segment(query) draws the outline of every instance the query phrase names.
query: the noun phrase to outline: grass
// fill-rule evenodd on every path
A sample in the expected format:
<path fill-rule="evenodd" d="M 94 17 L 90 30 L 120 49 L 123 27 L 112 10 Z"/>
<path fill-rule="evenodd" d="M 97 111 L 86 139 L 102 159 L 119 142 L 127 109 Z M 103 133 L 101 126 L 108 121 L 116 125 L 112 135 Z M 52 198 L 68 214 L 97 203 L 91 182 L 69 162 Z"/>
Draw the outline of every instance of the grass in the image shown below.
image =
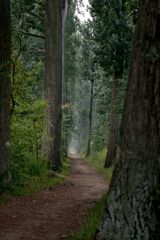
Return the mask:
<path fill-rule="evenodd" d="M 95 234 L 98 227 L 102 218 L 103 212 L 105 206 L 107 195 L 107 193 L 102 199 L 101 201 L 96 204 L 89 214 L 89 215 L 81 229 L 71 236 L 71 240 L 92 240 L 95 238 Z M 106 154 L 106 150 L 104 148 L 102 151 L 94 153 L 90 156 L 87 158 L 87 162 L 94 167 L 101 173 L 105 176 L 106 180 L 107 181 L 111 181 L 113 171 L 113 167 L 111 167 L 107 169 L 104 168 L 105 158 Z"/>
<path fill-rule="evenodd" d="M 103 214 L 103 210 L 105 205 L 106 200 L 106 196 L 104 196 L 102 200 L 96 204 L 89 214 L 88 218 L 87 218 L 85 223 L 78 232 L 77 232 L 69 239 L 74 240 L 93 240 L 95 236 L 96 231 L 101 219 Z"/>
<path fill-rule="evenodd" d="M 11 197 L 18 196 L 29 196 L 36 192 L 43 190 L 41 189 L 50 188 L 56 186 L 64 182 L 65 176 L 69 174 L 69 171 L 70 167 L 68 162 L 66 160 L 63 164 L 62 170 L 60 173 L 56 173 L 54 177 L 49 177 L 46 171 L 42 171 L 38 176 L 32 176 L 28 177 L 26 181 L 21 184 L 12 183 L 9 189 L 4 192 L 4 193 L 0 195 L 0 204 L 2 204 L 9 200 Z"/>
<path fill-rule="evenodd" d="M 113 166 L 109 168 L 108 169 L 104 168 L 106 153 L 106 149 L 104 149 L 99 152 L 95 152 L 90 155 L 87 159 L 87 162 L 93 166 L 101 173 L 104 175 L 107 181 L 111 181 L 112 176 L 114 167 Z"/>

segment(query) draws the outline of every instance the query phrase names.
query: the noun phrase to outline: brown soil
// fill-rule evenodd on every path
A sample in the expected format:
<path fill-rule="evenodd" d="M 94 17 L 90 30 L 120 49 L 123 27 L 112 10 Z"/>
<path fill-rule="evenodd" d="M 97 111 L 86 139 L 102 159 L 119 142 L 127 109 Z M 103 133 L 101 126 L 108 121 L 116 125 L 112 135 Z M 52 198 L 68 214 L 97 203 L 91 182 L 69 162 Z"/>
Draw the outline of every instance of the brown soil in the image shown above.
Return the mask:
<path fill-rule="evenodd" d="M 47 189 L 28 197 L 19 197 L 13 198 L 7 203 L 0 207 L 0 240 L 56 240 L 69 239 L 70 234 L 80 227 L 86 218 L 89 211 L 102 196 L 106 191 L 108 187 L 103 177 L 81 159 L 70 158 L 71 166 L 71 172 L 70 176 L 66 178 L 65 182 L 60 186 L 55 187 L 52 189 Z"/>

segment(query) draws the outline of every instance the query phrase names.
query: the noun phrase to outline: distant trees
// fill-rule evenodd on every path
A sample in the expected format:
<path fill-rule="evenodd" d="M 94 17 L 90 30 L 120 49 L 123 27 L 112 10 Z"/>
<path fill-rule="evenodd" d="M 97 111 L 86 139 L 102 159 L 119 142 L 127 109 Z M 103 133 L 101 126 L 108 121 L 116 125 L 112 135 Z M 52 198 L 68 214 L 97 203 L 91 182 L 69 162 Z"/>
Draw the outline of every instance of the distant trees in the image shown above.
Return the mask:
<path fill-rule="evenodd" d="M 10 6 L 10 1 L 8 0 L 0 0 L 0 191 L 9 184 L 10 180 L 10 156 L 9 152 L 10 140 L 10 106 L 11 86 L 11 75 L 10 77 L 11 71 L 11 29 Z"/>
<path fill-rule="evenodd" d="M 160 132 L 160 56 L 159 52 L 160 48 L 160 34 L 159 21 L 160 17 L 159 4 L 159 0 L 141 0 L 140 3 L 135 37 L 134 48 L 128 83 L 125 103 L 125 107 L 122 120 L 120 135 L 120 151 L 113 177 L 102 221 L 97 239 L 110 240 L 117 240 L 121 239 L 126 240 L 130 239 L 149 240 L 156 240 L 160 239 L 160 211 L 159 207 L 160 199 L 159 189 L 160 175 L 160 164 L 159 160 L 160 152 L 159 148 Z"/>
<path fill-rule="evenodd" d="M 113 79 L 112 90 L 111 107 L 108 128 L 107 153 L 105 163 L 105 167 L 109 167 L 115 163 L 116 156 L 116 152 L 118 140 L 119 123 L 120 117 L 119 110 L 120 100 L 119 102 L 120 90 L 121 86 L 124 81 L 124 73 L 126 69 L 128 62 L 130 48 L 131 36 L 130 30 L 128 26 L 125 5 L 124 1 L 119 1 L 115 0 L 111 2 L 102 0 L 100 1 L 95 0 L 91 2 L 92 6 L 92 11 L 94 26 L 94 35 L 97 42 L 97 47 L 95 50 L 97 55 L 97 59 L 103 68 L 106 73 L 106 75 Z"/>
<path fill-rule="evenodd" d="M 72 71 L 72 74 L 69 74 L 68 83 L 68 100 L 74 95 L 76 96 L 71 99 L 73 116 L 72 119 L 74 118 L 72 125 L 70 125 L 72 130 L 70 145 L 71 148 L 87 157 L 91 154 L 101 150 L 106 147 L 105 143 L 106 139 L 106 120 L 108 112 L 107 109 L 109 108 L 106 103 L 110 101 L 110 93 L 106 94 L 110 91 L 105 73 L 102 68 L 99 64 L 96 58 L 95 50 L 97 46 L 97 42 L 95 42 L 93 34 L 94 26 L 91 21 L 81 23 L 77 21 L 76 28 L 77 28 L 73 38 L 73 35 L 71 39 L 70 44 L 72 43 L 73 53 L 72 53 L 75 57 L 75 61 L 70 58 L 71 63 L 68 65 L 69 61 L 66 61 L 66 65 L 68 73 Z M 73 79 L 73 84 L 71 84 L 71 79 Z"/>
<path fill-rule="evenodd" d="M 92 132 L 93 118 L 93 110 L 94 90 L 94 85 L 96 66 L 97 66 L 94 61 L 95 59 L 93 48 L 94 48 L 95 43 L 93 39 L 93 30 L 91 22 L 89 22 L 82 26 L 81 32 L 82 31 L 83 40 L 82 47 L 82 62 L 83 66 L 82 71 L 82 77 L 86 82 L 88 81 L 89 88 L 85 93 L 89 99 L 89 101 L 88 108 L 89 106 L 88 113 L 88 133 L 86 147 L 86 152 L 85 156 L 87 157 L 90 155 L 91 151 Z M 89 93 L 88 91 L 89 89 Z"/>
<path fill-rule="evenodd" d="M 74 119 L 73 112 L 73 105 L 75 98 L 75 84 L 79 74 L 79 67 L 77 63 L 78 61 L 77 53 L 79 48 L 79 43 L 77 34 L 77 26 L 78 28 L 77 18 L 75 15 L 76 5 L 76 1 L 72 0 L 71 0 L 69 1 L 68 2 L 68 8 L 64 32 L 64 72 L 63 85 L 63 89 L 62 98 L 63 96 L 62 117 L 62 157 L 66 157 L 67 155 L 68 150 L 71 138 L 73 131 L 73 117 Z"/>

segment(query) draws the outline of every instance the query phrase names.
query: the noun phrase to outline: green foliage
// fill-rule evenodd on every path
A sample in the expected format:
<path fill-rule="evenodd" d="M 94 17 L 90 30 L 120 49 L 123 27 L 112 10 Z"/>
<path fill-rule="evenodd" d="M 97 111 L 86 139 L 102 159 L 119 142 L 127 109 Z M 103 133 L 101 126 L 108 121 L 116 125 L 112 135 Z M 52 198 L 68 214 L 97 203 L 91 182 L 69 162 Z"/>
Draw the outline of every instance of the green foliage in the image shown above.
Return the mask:
<path fill-rule="evenodd" d="M 30 160 L 26 166 L 25 164 L 25 169 L 19 168 L 13 169 L 12 167 L 12 172 L 15 176 L 15 171 L 17 171 L 18 170 L 21 175 L 21 180 L 18 175 L 18 179 L 14 179 L 11 184 L 9 188 L 2 194 L 0 196 L 0 203 L 6 202 L 10 197 L 15 196 L 22 196 L 26 195 L 27 196 L 46 188 L 51 188 L 57 185 L 62 183 L 64 180 L 66 175 L 68 175 L 70 170 L 70 166 L 68 162 L 66 160 L 63 164 L 61 174 L 55 174 L 53 178 L 49 175 L 48 168 L 46 163 L 47 162 L 42 160 L 38 161 Z"/>
<path fill-rule="evenodd" d="M 46 165 L 42 159 L 41 154 L 42 139 L 43 127 L 43 122 L 44 108 L 45 104 L 42 100 L 32 105 L 28 112 L 22 116 L 21 114 L 19 115 L 14 114 L 12 118 L 11 132 L 12 138 L 11 150 L 12 162 L 12 181 L 17 184 L 22 183 L 30 176 L 40 176 L 43 172 L 43 168 L 46 169 Z M 25 110 L 26 112 L 26 107 Z"/>
<path fill-rule="evenodd" d="M 112 83 L 111 78 L 106 78 L 104 72 L 100 66 L 98 66 L 94 83 L 94 93 L 93 112 L 92 135 L 91 148 L 92 152 L 99 151 L 102 149 L 106 146 L 107 138 L 107 121 L 109 117 L 110 111 L 110 107 L 112 92 Z"/>
<path fill-rule="evenodd" d="M 74 150 L 79 151 L 85 155 L 86 153 L 86 147 L 88 142 L 89 132 L 89 117 L 91 97 L 91 83 L 93 87 L 93 101 L 92 108 L 93 106 L 91 137 L 91 149 L 95 148 L 98 150 L 102 149 L 105 145 L 106 135 L 106 119 L 107 119 L 106 115 L 108 107 L 107 105 L 106 107 L 107 99 L 110 95 L 107 93 L 111 90 L 103 85 L 106 85 L 106 78 L 103 70 L 95 60 L 95 55 L 94 48 L 96 47 L 96 43 L 93 38 L 93 27 L 91 22 L 88 22 L 81 24 L 76 36 L 79 38 L 79 43 L 76 47 L 77 53 L 77 61 L 79 65 L 76 71 L 77 74 L 75 78 L 74 77 L 75 82 L 73 91 L 75 95 L 73 99 L 73 116 L 74 120 L 72 126 L 73 131 L 70 146 L 70 148 L 74 148 Z"/>
<path fill-rule="evenodd" d="M 130 54 L 131 44 L 131 30 L 128 25 L 127 16 L 124 2 L 116 0 L 110 1 L 100 0 L 93 0 L 91 3 L 92 7 L 91 10 L 93 18 L 94 28 L 94 33 L 95 39 L 97 43 L 97 48 L 95 49 L 97 57 L 97 59 L 107 74 L 112 74 L 121 71 L 121 67 L 128 66 Z"/>
<path fill-rule="evenodd" d="M 40 61 L 29 67 L 25 65 L 25 62 L 19 59 L 16 63 L 15 68 L 14 77 L 12 80 L 12 93 L 15 103 L 16 107 L 19 112 L 25 108 L 25 107 L 30 109 L 31 104 L 32 104 L 37 100 L 41 100 L 42 96 L 42 90 L 43 84 L 42 82 L 44 78 L 44 64 Z"/>
<path fill-rule="evenodd" d="M 14 75 L 12 81 L 12 107 L 11 130 L 11 169 L 12 179 L 11 186 L 13 186 L 13 189 L 24 189 L 26 184 L 33 176 L 38 180 L 34 182 L 36 185 L 33 184 L 33 188 L 41 184 L 38 179 L 44 179 L 44 176 L 47 175 L 48 168 L 46 162 L 43 158 L 41 153 L 44 122 L 45 115 L 46 103 L 41 97 L 42 93 L 42 83 L 44 68 L 43 62 L 38 62 L 31 68 L 26 66 L 22 60 L 17 60 L 14 69 Z"/>
<path fill-rule="evenodd" d="M 106 149 L 104 149 L 98 152 L 94 152 L 88 157 L 87 161 L 99 171 L 104 175 L 107 181 L 110 181 L 112 177 L 114 166 L 111 167 L 107 169 L 104 168 L 105 162 L 106 153 Z"/>
<path fill-rule="evenodd" d="M 102 200 L 96 204 L 94 208 L 93 208 L 89 214 L 89 215 L 83 226 L 82 226 L 80 230 L 71 237 L 71 240 L 93 240 L 95 236 L 96 231 L 99 225 L 102 218 L 104 208 L 106 200 L 106 196 L 104 196 Z"/>
<path fill-rule="evenodd" d="M 138 0 L 126 0 L 125 3 L 126 10 L 128 14 L 128 20 L 130 27 L 134 29 L 134 27 L 137 21 L 138 4 Z"/>

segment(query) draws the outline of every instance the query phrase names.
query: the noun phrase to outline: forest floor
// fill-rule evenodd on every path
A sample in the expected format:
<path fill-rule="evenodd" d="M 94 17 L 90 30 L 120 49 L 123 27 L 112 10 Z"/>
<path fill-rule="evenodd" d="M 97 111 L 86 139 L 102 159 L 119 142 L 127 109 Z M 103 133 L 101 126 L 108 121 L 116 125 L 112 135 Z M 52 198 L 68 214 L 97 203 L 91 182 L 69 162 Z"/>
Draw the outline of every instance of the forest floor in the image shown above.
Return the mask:
<path fill-rule="evenodd" d="M 69 240 L 71 234 L 79 229 L 84 222 L 89 212 L 93 207 L 102 197 L 104 193 L 106 193 L 108 186 L 103 176 L 90 166 L 83 160 L 78 158 L 70 158 L 71 170 L 70 174 L 66 179 L 63 184 L 34 194 L 32 196 L 16 197 L 13 198 L 8 202 L 0 206 L 0 240 Z"/>

